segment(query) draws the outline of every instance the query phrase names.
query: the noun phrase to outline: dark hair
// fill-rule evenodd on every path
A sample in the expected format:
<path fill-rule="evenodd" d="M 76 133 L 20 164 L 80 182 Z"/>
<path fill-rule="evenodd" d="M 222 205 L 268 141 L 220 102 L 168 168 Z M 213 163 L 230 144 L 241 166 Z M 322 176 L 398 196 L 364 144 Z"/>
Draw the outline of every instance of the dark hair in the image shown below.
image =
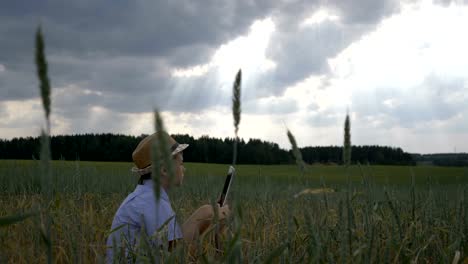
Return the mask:
<path fill-rule="evenodd" d="M 151 179 L 151 173 L 146 173 L 148 174 L 141 175 L 138 182 L 139 185 L 143 185 L 144 181 L 150 179 Z"/>

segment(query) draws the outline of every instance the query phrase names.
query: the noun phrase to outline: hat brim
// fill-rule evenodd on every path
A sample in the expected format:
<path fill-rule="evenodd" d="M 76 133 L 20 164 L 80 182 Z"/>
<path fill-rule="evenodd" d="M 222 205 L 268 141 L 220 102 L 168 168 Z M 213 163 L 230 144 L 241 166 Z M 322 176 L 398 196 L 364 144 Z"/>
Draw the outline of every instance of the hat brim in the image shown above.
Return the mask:
<path fill-rule="evenodd" d="M 176 155 L 176 154 L 181 152 L 186 149 L 189 145 L 190 144 L 179 144 L 175 150 L 173 152 L 172 150 L 172 155 Z"/>
<path fill-rule="evenodd" d="M 136 175 L 141 176 L 152 172 L 152 165 L 150 165 L 144 168 L 140 169 L 134 166 L 133 168 L 132 166 L 131 172 L 135 174 Z"/>
<path fill-rule="evenodd" d="M 152 172 L 152 165 L 150 165 L 146 167 L 141 169 L 136 167 L 132 167 L 131 171 L 139 176 L 141 176 Z M 170 154 L 175 155 L 181 152 L 186 149 L 189 145 L 190 144 L 179 144 L 175 150 Z"/>

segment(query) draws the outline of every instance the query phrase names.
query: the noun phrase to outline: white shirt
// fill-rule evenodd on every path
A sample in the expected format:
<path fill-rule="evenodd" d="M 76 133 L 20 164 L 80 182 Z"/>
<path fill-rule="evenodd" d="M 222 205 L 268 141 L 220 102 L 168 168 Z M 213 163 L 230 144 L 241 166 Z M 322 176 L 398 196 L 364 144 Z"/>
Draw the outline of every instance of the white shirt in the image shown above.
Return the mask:
<path fill-rule="evenodd" d="M 133 248 L 140 240 L 141 233 L 144 228 L 147 237 L 151 237 L 149 242 L 154 246 L 164 245 L 160 240 L 164 239 L 166 244 L 169 241 L 179 239 L 183 237 L 181 229 L 175 218 L 175 214 L 170 204 L 169 197 L 163 188 L 160 189 L 160 199 L 156 203 L 152 180 L 146 180 L 143 185 L 137 185 L 136 189 L 126 197 L 117 211 L 113 220 L 111 230 L 122 227 L 110 234 L 107 240 L 107 246 L 106 259 L 108 263 L 112 263 L 114 252 L 113 248 L 114 242 L 118 253 L 124 245 L 126 254 L 128 253 L 128 246 L 125 247 L 124 241 L 129 241 L 125 243 Z M 169 218 L 170 220 L 158 234 L 155 239 L 156 231 L 163 226 L 163 225 Z"/>

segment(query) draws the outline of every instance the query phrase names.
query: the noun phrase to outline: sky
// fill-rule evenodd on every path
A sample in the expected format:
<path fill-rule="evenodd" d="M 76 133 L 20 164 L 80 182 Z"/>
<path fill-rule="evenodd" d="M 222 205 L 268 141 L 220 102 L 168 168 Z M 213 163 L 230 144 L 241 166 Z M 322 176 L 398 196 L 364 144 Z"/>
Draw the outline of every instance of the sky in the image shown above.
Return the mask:
<path fill-rule="evenodd" d="M 413 153 L 468 152 L 468 35 L 465 31 L 468 20 L 468 1 L 366 0 L 347 1 L 337 0 L 237 0 L 166 1 L 150 0 L 84 0 L 76 1 L 46 0 L 32 1 L 19 0 L 0 2 L 0 135 L 2 139 L 38 135 L 45 123 L 34 62 L 34 34 L 39 24 L 44 32 L 52 91 L 51 134 L 116 133 L 136 135 L 153 133 L 154 129 L 153 112 L 157 108 L 162 114 L 166 129 L 173 134 L 189 134 L 193 136 L 234 137 L 231 105 L 232 87 L 237 70 L 242 69 L 242 115 L 238 135 L 244 139 L 257 138 L 277 143 L 283 148 L 290 149 L 285 129 L 291 129 L 300 147 L 342 145 L 344 120 L 348 111 L 351 118 L 351 140 L 354 145 L 381 145 L 397 147 Z"/>

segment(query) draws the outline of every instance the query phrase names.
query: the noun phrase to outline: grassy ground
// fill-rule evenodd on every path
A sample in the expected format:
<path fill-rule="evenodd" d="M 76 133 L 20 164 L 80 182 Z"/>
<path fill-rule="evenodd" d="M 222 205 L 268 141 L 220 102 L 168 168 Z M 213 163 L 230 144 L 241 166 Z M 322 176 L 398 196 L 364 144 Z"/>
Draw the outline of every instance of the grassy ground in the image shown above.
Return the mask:
<path fill-rule="evenodd" d="M 221 256 L 215 254 L 213 245 L 208 236 L 202 244 L 208 262 L 224 261 L 243 262 L 340 262 L 393 263 L 414 261 L 425 263 L 449 263 L 459 251 L 461 261 L 468 256 L 468 222 L 467 218 L 468 174 L 466 168 L 375 166 L 352 166 L 348 171 L 338 166 L 310 166 L 303 176 L 294 165 L 269 166 L 239 165 L 237 169 L 237 176 L 232 190 L 231 205 L 234 212 L 229 225 L 232 233 L 225 238 L 225 254 Z M 55 161 L 53 165 L 53 186 L 55 190 L 50 209 L 53 221 L 52 236 L 54 259 L 58 263 L 71 262 L 80 263 L 101 262 L 105 250 L 105 241 L 115 211 L 126 195 L 134 189 L 137 180 L 129 173 L 132 163 L 76 162 Z M 39 164 L 34 161 L 0 161 L 0 216 L 23 212 L 37 207 L 41 202 Z M 220 192 L 228 165 L 187 163 L 184 185 L 169 192 L 174 206 L 182 222 L 196 208 L 215 199 Z M 46 261 L 45 247 L 40 233 L 41 217 L 33 217 L 23 222 L 0 229 L 0 262 L 25 263 Z M 333 188 L 334 192 L 294 196 L 305 188 Z M 176 254 L 181 262 L 181 252 L 177 251 L 171 255 Z"/>

